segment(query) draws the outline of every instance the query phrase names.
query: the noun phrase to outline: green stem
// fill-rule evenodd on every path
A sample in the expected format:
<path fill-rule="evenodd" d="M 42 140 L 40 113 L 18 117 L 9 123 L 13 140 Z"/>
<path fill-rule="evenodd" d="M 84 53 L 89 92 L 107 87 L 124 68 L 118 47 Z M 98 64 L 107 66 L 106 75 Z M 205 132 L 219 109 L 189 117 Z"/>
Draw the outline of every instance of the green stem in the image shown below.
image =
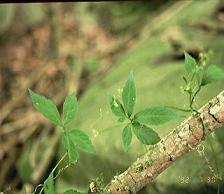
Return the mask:
<path fill-rule="evenodd" d="M 54 172 L 60 164 L 65 158 L 67 155 L 67 151 L 58 162 L 53 169 L 50 174 L 53 173 L 54 173 Z"/>
<path fill-rule="evenodd" d="M 172 106 L 165 106 L 168 108 L 174 109 L 185 112 L 191 112 L 191 109 L 184 109 Z"/>
<path fill-rule="evenodd" d="M 193 103 L 195 97 L 195 93 L 194 95 L 191 88 L 189 92 L 188 90 L 189 96 L 189 104 L 192 114 L 194 112 Z M 190 83 L 190 87 L 191 85 L 191 84 L 195 76 L 195 72 L 194 72 L 191 78 Z M 193 93 L 193 97 L 192 95 Z"/>
<path fill-rule="evenodd" d="M 199 85 L 198 89 L 196 91 L 193 96 L 191 100 L 191 104 L 193 104 L 196 96 L 199 92 L 201 89 L 201 85 Z"/>
<path fill-rule="evenodd" d="M 191 110 L 192 113 L 193 110 L 192 97 L 192 91 L 189 91 L 189 106 Z"/>
<path fill-rule="evenodd" d="M 66 152 L 58 162 L 50 173 L 51 174 L 55 173 L 54 172 L 60 164 L 65 158 L 67 155 L 67 154 Z M 43 192 L 44 188 L 44 183 L 39 193 L 40 194 Z"/>
<path fill-rule="evenodd" d="M 100 131 L 99 134 L 102 134 L 115 128 L 119 129 L 117 128 L 127 123 L 120 123 L 122 124 L 118 124 L 111 127 L 106 128 Z"/>
<path fill-rule="evenodd" d="M 39 193 L 40 194 L 43 192 L 44 186 L 45 185 L 43 185 Z"/>

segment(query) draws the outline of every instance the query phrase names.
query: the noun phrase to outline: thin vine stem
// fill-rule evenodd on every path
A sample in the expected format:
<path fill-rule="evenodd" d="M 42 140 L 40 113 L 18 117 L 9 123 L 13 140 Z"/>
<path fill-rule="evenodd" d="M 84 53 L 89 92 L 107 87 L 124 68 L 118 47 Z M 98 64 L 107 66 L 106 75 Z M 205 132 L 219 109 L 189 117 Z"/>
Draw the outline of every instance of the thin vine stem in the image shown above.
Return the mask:
<path fill-rule="evenodd" d="M 116 129 L 121 126 L 126 124 L 128 123 L 123 123 L 115 125 L 114 126 L 103 129 L 99 131 L 99 135 L 109 131 L 115 128 Z"/>
<path fill-rule="evenodd" d="M 58 162 L 53 169 L 49 174 L 53 174 L 57 168 L 65 158 L 67 155 L 67 151 Z M 40 194 L 43 192 L 44 188 L 44 184 L 40 184 L 39 186 L 38 184 L 38 187 L 42 186 L 42 187 L 39 193 Z M 36 188 L 33 193 L 30 194 L 35 194 L 35 193 L 37 189 L 38 188 Z"/>
<path fill-rule="evenodd" d="M 168 108 L 174 109 L 185 112 L 191 112 L 191 109 L 185 109 L 177 107 L 171 106 L 165 106 Z"/>
<path fill-rule="evenodd" d="M 191 112 L 193 112 L 193 108 L 192 97 L 192 91 L 190 91 L 189 94 L 189 106 L 191 110 Z"/>
<path fill-rule="evenodd" d="M 201 89 L 201 85 L 199 85 L 198 89 L 197 89 L 192 97 L 191 101 L 191 105 L 192 103 L 193 105 L 195 98 L 200 91 Z"/>

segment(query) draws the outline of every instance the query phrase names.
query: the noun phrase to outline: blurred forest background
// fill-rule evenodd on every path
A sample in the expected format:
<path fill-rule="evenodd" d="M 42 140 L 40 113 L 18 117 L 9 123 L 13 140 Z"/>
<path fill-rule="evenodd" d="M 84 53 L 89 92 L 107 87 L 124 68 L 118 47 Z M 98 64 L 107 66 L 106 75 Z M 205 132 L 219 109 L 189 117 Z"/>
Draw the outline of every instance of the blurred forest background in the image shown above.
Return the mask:
<path fill-rule="evenodd" d="M 82 129 L 89 134 L 97 150 L 97 155 L 91 155 L 82 153 L 77 164 L 65 170 L 56 180 L 57 193 L 62 193 L 65 189 L 75 188 L 85 192 L 88 188 L 89 182 L 102 174 L 107 183 L 115 175 L 123 171 L 145 151 L 145 147 L 135 140 L 127 153 L 122 149 L 121 135 L 122 123 L 119 127 L 108 106 L 108 94 L 120 95 L 120 88 L 123 86 L 129 72 L 133 68 L 137 86 L 137 106 L 135 112 L 147 105 L 165 105 L 183 107 L 187 104 L 187 99 L 180 89 L 182 82 L 184 50 L 197 58 L 200 52 L 208 52 L 211 62 L 224 67 L 224 2 L 218 0 L 188 1 L 150 0 L 146 2 L 104 2 L 9 4 L 0 4 L 0 191 L 11 194 L 20 193 L 24 186 L 31 191 L 35 186 L 44 181 L 51 170 L 65 151 L 60 140 L 60 131 L 54 127 L 33 108 L 28 94 L 27 87 L 54 100 L 60 110 L 65 96 L 70 92 L 75 91 L 78 97 L 79 105 L 78 115 L 70 127 L 76 127 Z M 222 178 L 224 174 L 224 132 L 220 129 L 203 143 L 209 163 L 194 150 L 186 155 L 158 177 L 153 184 L 143 189 L 140 193 L 161 194 L 190 194 L 194 193 L 207 194 L 224 194 L 224 182 L 216 179 L 210 169 L 210 165 Z M 210 85 L 202 92 L 197 100 L 199 107 L 205 103 L 224 88 L 224 83 L 220 81 Z M 164 136 L 182 120 L 156 128 L 160 135 Z"/>

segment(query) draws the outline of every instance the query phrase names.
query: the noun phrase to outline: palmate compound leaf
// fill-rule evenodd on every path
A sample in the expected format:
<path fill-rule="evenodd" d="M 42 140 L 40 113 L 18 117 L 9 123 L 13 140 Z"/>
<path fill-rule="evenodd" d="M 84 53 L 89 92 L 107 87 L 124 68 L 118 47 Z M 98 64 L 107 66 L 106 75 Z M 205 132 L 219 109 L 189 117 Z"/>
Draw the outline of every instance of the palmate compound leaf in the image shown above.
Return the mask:
<path fill-rule="evenodd" d="M 139 112 L 134 116 L 134 120 L 142 124 L 158 125 L 163 124 L 172 120 L 179 118 L 179 116 L 174 110 L 164 107 L 157 106 L 153 106 L 145 109 Z"/>
<path fill-rule="evenodd" d="M 69 189 L 71 190 L 68 190 L 62 193 L 65 194 L 88 194 L 86 193 L 82 193 L 77 191 L 73 189 Z"/>
<path fill-rule="evenodd" d="M 118 99 L 114 98 L 113 96 L 109 96 L 109 102 L 111 110 L 114 115 L 118 117 L 118 121 L 121 122 L 123 122 L 124 121 L 126 116 L 125 113 L 123 106 Z"/>
<path fill-rule="evenodd" d="M 141 143 L 148 145 L 153 145 L 159 142 L 160 140 L 160 138 L 158 134 L 152 129 L 148 127 L 137 122 L 136 122 L 132 124 L 133 126 L 133 131 L 134 133 Z"/>
<path fill-rule="evenodd" d="M 63 124 L 65 125 L 67 124 L 73 120 L 77 112 L 78 108 L 77 97 L 76 99 L 75 93 L 72 93 L 66 97 L 63 105 Z"/>
<path fill-rule="evenodd" d="M 129 77 L 126 83 L 125 84 L 125 85 L 122 92 L 122 98 L 124 106 L 125 111 L 129 117 L 132 115 L 136 99 L 136 90 L 135 83 L 133 75 L 133 73 L 132 71 L 129 75 Z"/>
<path fill-rule="evenodd" d="M 87 134 L 82 131 L 78 129 L 70 129 L 72 130 L 68 130 L 67 135 L 68 133 L 69 138 L 76 147 L 85 152 L 92 153 L 94 154 L 96 152 L 94 147 L 90 139 Z"/>
<path fill-rule="evenodd" d="M 61 123 L 60 115 L 58 111 L 56 106 L 55 105 L 51 100 L 46 98 L 43 96 L 39 95 L 31 90 L 29 89 L 28 88 L 33 104 L 34 108 L 38 111 L 53 123 L 56 125 L 61 126 L 62 126 L 62 121 Z"/>
<path fill-rule="evenodd" d="M 188 76 L 192 76 L 194 72 L 196 72 L 197 67 L 197 63 L 195 59 L 190 55 L 186 52 L 184 52 L 185 58 L 185 70 Z"/>
<path fill-rule="evenodd" d="M 216 65 L 209 65 L 205 70 L 204 75 L 202 81 L 202 86 L 206 85 L 214 81 L 215 81 L 219 80 L 224 79 L 224 69 L 223 69 Z"/>
<path fill-rule="evenodd" d="M 76 150 L 75 146 L 71 138 L 67 132 L 63 134 L 63 141 L 65 148 L 67 151 L 69 158 L 69 162 L 72 163 L 76 162 L 78 158 L 78 154 Z"/>
<path fill-rule="evenodd" d="M 44 194 L 55 194 L 54 183 L 53 174 L 51 173 L 45 181 L 44 184 L 43 188 L 44 186 Z"/>
<path fill-rule="evenodd" d="M 132 126 L 133 125 L 129 124 L 123 129 L 122 136 L 122 140 L 125 151 L 126 150 L 128 149 L 131 143 L 132 139 Z"/>

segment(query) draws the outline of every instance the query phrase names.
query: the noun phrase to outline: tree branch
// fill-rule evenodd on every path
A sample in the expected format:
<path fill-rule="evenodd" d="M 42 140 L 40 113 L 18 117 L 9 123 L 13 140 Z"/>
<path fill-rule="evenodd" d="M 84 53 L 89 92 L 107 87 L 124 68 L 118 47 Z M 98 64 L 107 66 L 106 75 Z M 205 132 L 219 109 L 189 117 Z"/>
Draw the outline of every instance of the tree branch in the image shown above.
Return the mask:
<path fill-rule="evenodd" d="M 136 161 L 124 172 L 118 176 L 115 177 L 105 188 L 106 192 L 114 194 L 127 194 L 136 193 L 148 184 L 152 182 L 155 178 L 172 164 L 179 158 L 188 152 L 206 138 L 209 134 L 213 132 L 219 128 L 224 127 L 224 90 L 199 110 L 200 114 L 190 117 L 184 121 L 169 134 L 163 138 L 161 140 L 158 144 L 154 145 L 151 149 L 140 158 Z"/>

